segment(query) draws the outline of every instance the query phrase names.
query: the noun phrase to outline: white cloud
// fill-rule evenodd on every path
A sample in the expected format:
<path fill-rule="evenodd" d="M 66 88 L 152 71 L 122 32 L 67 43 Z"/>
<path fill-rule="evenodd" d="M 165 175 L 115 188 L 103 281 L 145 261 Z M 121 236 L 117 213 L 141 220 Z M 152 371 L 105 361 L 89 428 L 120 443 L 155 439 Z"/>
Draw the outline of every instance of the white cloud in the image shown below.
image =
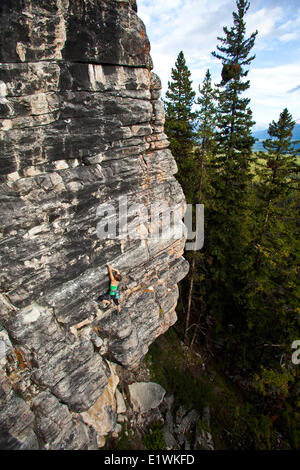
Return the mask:
<path fill-rule="evenodd" d="M 191 74 L 195 91 L 203 80 L 207 67 L 211 70 L 213 81 L 220 81 L 221 62 L 211 57 L 211 52 L 216 49 L 218 43 L 217 36 L 223 36 L 223 26 L 232 27 L 232 12 L 236 7 L 236 0 L 138 0 L 138 14 L 144 20 L 151 43 L 151 53 L 154 65 L 154 71 L 161 77 L 164 93 L 171 75 L 171 69 L 174 65 L 179 52 L 183 50 Z M 257 57 L 250 68 L 249 78 L 251 82 L 249 93 L 251 100 L 251 107 L 254 113 L 254 119 L 262 125 L 278 117 L 283 108 L 287 107 L 294 117 L 299 117 L 299 93 L 288 94 L 288 91 L 298 86 L 300 77 L 300 67 L 296 51 L 293 58 L 287 55 L 294 51 L 299 50 L 300 28 L 300 15 L 299 0 L 289 0 L 285 3 L 280 0 L 251 0 L 251 5 L 246 17 L 247 31 L 248 36 L 258 28 L 258 34 L 254 51 Z"/>
<path fill-rule="evenodd" d="M 280 37 L 280 41 L 285 42 L 287 42 L 297 40 L 297 39 L 299 36 L 299 32 L 294 31 L 296 32 L 290 33 L 284 34 L 284 35 Z"/>
<path fill-rule="evenodd" d="M 297 86 L 288 91 L 288 93 L 293 93 L 297 91 L 300 91 L 300 85 Z"/>
<path fill-rule="evenodd" d="M 252 9 L 247 16 L 247 28 L 248 34 L 257 29 L 258 31 L 258 35 L 256 41 L 256 50 L 273 49 L 275 41 L 287 42 L 294 41 L 300 38 L 300 9 L 292 11 L 292 19 L 291 20 L 291 4 L 285 2 L 283 6 L 275 6 L 271 4 L 256 10 Z"/>
<path fill-rule="evenodd" d="M 232 6 L 235 0 L 219 0 L 218 2 L 207 0 L 155 0 L 151 1 L 147 0 L 140 0 L 139 5 L 139 14 L 145 21 L 147 26 L 151 24 L 151 30 L 148 31 L 152 44 L 152 48 L 161 53 L 174 52 L 177 54 L 182 49 L 186 48 L 193 54 L 205 54 L 215 48 L 216 40 L 216 34 L 222 34 L 222 27 L 231 17 Z"/>
<path fill-rule="evenodd" d="M 218 2 L 209 0 L 139 0 L 138 5 L 138 14 L 144 20 L 151 43 L 151 53 L 154 65 L 154 71 L 160 76 L 165 92 L 171 73 L 171 69 L 174 65 L 179 52 L 183 50 L 189 67 L 191 71 L 195 89 L 202 80 L 209 65 L 214 62 L 210 52 L 216 49 L 216 37 L 223 34 L 223 26 L 231 22 L 232 10 L 235 4 L 235 0 L 219 0 Z"/>
<path fill-rule="evenodd" d="M 257 89 L 266 94 L 286 95 L 292 87 L 293 88 L 297 87 L 299 83 L 300 71 L 300 64 L 291 64 L 287 65 L 281 65 L 276 67 L 262 68 L 252 68 L 249 73 L 249 78 L 250 78 L 252 87 Z"/>
<path fill-rule="evenodd" d="M 276 25 L 283 15 L 282 7 L 278 7 L 276 8 L 263 8 L 259 10 L 251 12 L 247 16 L 247 31 L 250 35 L 253 31 L 258 30 L 259 34 L 258 39 L 259 40 L 275 32 L 276 29 Z"/>
<path fill-rule="evenodd" d="M 268 123 L 278 118 L 280 112 L 286 107 L 295 119 L 299 113 L 299 99 L 292 93 L 290 93 L 291 89 L 295 89 L 299 86 L 300 68 L 300 64 L 288 64 L 275 67 L 263 68 L 252 68 L 249 73 L 249 78 L 251 82 L 251 88 L 249 92 L 249 97 L 251 97 L 251 105 L 254 110 L 258 120 Z"/>

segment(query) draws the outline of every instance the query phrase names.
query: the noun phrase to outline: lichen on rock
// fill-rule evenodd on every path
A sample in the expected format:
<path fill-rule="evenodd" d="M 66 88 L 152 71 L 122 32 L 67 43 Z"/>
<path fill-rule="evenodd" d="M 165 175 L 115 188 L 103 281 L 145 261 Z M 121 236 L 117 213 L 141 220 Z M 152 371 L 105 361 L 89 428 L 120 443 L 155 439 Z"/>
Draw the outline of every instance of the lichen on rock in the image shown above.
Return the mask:
<path fill-rule="evenodd" d="M 176 322 L 177 284 L 187 273 L 188 264 L 182 256 L 186 236 L 177 239 L 99 239 L 97 232 L 97 208 L 107 202 L 117 208 L 120 197 L 126 197 L 128 205 L 142 204 L 149 209 L 155 202 L 165 200 L 174 213 L 184 215 L 184 194 L 174 176 L 177 170 L 164 130 L 164 113 L 160 95 L 161 81 L 151 70 L 150 47 L 144 25 L 137 15 L 136 0 L 82 0 L 74 2 L 67 0 L 2 0 L 0 6 L 0 252 L 2 263 L 0 291 L 0 327 L 8 345 L 5 358 L 1 357 L 0 414 L 2 448 L 27 449 L 91 449 L 103 444 L 99 424 L 93 426 L 93 409 L 107 393 L 112 375 L 110 364 L 116 363 L 126 368 L 136 367 L 146 353 L 150 344 Z M 96 299 L 108 289 L 107 261 L 122 272 L 121 313 L 112 307 L 103 312 Z M 146 219 L 143 229 L 155 230 Z"/>

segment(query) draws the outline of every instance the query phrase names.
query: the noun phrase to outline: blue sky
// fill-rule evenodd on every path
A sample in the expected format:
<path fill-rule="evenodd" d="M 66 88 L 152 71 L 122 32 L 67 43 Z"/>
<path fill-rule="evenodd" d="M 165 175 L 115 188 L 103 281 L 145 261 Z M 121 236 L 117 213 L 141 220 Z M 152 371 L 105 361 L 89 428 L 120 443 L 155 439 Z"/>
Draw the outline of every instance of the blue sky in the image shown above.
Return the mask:
<path fill-rule="evenodd" d="M 252 0 L 246 19 L 248 34 L 258 30 L 258 34 L 253 52 L 257 55 L 250 67 L 249 78 L 252 84 L 248 94 L 251 99 L 251 106 L 256 122 L 256 128 L 266 128 L 273 119 L 277 120 L 282 109 L 286 106 L 296 121 L 300 122 L 300 0 Z M 232 13 L 236 6 L 235 0 L 137 0 L 139 17 L 144 21 L 151 44 L 151 53 L 154 65 L 154 71 L 161 77 L 164 93 L 170 79 L 171 69 L 174 65 L 179 51 L 183 50 L 189 68 L 192 74 L 193 86 L 196 92 L 208 67 L 215 83 L 220 82 L 221 62 L 211 56 L 211 51 L 216 50 L 217 36 L 223 36 L 223 26 L 232 27 Z"/>

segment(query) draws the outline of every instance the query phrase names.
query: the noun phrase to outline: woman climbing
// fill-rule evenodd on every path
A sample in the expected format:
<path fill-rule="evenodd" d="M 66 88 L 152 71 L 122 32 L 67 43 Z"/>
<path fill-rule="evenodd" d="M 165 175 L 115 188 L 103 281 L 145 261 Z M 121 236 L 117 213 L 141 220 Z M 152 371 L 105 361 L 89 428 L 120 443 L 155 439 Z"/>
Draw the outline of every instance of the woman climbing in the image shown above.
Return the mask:
<path fill-rule="evenodd" d="M 109 293 L 107 293 L 99 297 L 98 300 L 103 302 L 105 304 L 110 306 L 112 299 L 117 306 L 118 310 L 118 312 L 120 312 L 119 295 L 118 287 L 122 278 L 120 273 L 118 269 L 113 268 L 107 263 L 110 279 L 110 286 Z"/>

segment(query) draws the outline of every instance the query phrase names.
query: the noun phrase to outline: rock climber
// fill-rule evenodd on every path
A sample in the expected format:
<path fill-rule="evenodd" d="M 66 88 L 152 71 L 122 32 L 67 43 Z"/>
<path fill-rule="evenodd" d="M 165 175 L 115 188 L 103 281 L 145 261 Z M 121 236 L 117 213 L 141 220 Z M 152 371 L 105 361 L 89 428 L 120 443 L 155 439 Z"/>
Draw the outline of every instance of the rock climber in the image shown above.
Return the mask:
<path fill-rule="evenodd" d="M 115 305 L 117 305 L 118 312 L 120 312 L 120 306 L 119 299 L 120 295 L 118 289 L 119 284 L 122 279 L 122 277 L 118 269 L 112 268 L 107 262 L 107 266 L 110 278 L 110 287 L 109 292 L 99 297 L 98 300 L 102 302 L 106 305 L 110 305 L 112 300 L 114 301 Z"/>

